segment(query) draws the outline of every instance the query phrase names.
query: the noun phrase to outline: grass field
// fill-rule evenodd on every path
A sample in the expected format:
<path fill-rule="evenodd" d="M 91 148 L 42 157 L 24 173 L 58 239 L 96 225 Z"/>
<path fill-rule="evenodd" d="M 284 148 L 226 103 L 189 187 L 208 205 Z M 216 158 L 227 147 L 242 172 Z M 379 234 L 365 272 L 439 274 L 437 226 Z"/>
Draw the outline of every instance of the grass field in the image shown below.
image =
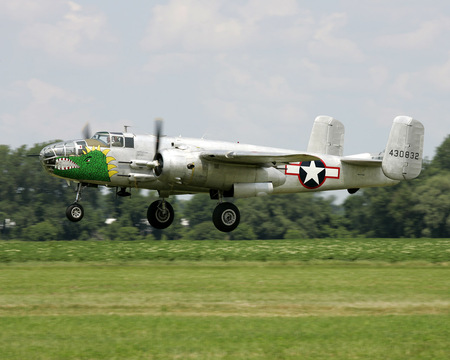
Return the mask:
<path fill-rule="evenodd" d="M 41 261 L 98 262 L 123 262 L 144 260 L 175 261 L 292 261 L 297 262 L 329 260 L 335 260 L 349 262 L 365 260 L 387 262 L 421 261 L 435 263 L 450 262 L 450 239 L 306 239 L 302 240 L 229 241 L 86 241 L 56 241 L 38 242 L 0 241 L 0 263 L 13 262 Z"/>
<path fill-rule="evenodd" d="M 337 259 L 344 253 L 357 254 L 351 247 L 356 245 L 367 253 L 366 241 L 350 241 L 346 244 L 322 241 L 318 244 L 328 251 L 329 261 L 319 255 L 303 254 L 308 260 L 277 258 L 276 244 L 284 248 L 277 253 L 285 254 L 298 252 L 310 247 L 312 242 L 254 242 L 173 242 L 152 244 L 76 242 L 68 243 L 0 243 L 0 252 L 7 261 L 0 265 L 0 359 L 326 359 L 448 359 L 450 354 L 450 280 L 448 264 L 448 240 L 424 240 L 431 245 L 424 247 L 415 241 L 402 240 L 402 245 L 407 244 L 408 260 L 397 261 L 402 251 L 396 249 L 399 243 L 384 243 L 378 252 L 371 247 L 372 260 Z M 137 255 L 140 249 L 166 253 L 168 248 L 174 250 L 175 258 L 150 261 Z M 242 260 L 229 254 L 253 253 Z M 260 248 L 266 261 L 261 261 L 261 255 L 248 244 Z M 21 261 L 4 253 L 21 253 Z M 128 255 L 117 253 L 118 248 L 129 251 Z"/>

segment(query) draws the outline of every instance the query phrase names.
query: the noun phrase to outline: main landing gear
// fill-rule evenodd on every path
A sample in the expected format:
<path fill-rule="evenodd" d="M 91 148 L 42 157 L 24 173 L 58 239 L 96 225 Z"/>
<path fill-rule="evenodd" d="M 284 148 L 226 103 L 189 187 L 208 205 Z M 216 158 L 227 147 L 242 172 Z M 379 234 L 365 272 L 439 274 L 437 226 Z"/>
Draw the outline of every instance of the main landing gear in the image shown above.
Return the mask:
<path fill-rule="evenodd" d="M 174 212 L 173 208 L 170 203 L 162 199 L 163 200 L 158 200 L 152 203 L 148 208 L 147 214 L 147 218 L 151 226 L 157 229 L 164 229 L 170 226 L 174 219 Z"/>
<path fill-rule="evenodd" d="M 226 232 L 233 231 L 239 225 L 240 219 L 240 211 L 234 204 L 227 202 L 222 202 L 217 205 L 213 212 L 212 219 L 215 226 L 219 231 Z M 174 219 L 174 211 L 171 204 L 163 199 L 153 202 L 149 207 L 147 213 L 147 218 L 151 226 L 157 229 L 164 229 L 170 226 Z"/>
<path fill-rule="evenodd" d="M 240 212 L 238 208 L 232 203 L 226 202 L 222 202 L 217 205 L 213 212 L 212 219 L 214 224 L 217 229 L 223 232 L 229 232 L 234 230 L 239 225 L 240 219 Z"/>

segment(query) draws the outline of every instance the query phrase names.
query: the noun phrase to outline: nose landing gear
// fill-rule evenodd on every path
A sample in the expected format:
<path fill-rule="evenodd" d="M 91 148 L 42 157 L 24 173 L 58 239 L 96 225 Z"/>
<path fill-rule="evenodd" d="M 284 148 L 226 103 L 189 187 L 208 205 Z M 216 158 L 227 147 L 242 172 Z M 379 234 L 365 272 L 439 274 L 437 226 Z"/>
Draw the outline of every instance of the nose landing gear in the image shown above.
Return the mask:
<path fill-rule="evenodd" d="M 78 203 L 81 199 L 81 194 L 82 190 L 86 185 L 81 184 L 83 183 L 78 183 L 77 186 L 77 190 L 75 202 L 67 207 L 66 212 L 66 216 L 70 221 L 74 222 L 78 222 L 83 219 L 84 214 L 84 210 L 82 206 Z"/>

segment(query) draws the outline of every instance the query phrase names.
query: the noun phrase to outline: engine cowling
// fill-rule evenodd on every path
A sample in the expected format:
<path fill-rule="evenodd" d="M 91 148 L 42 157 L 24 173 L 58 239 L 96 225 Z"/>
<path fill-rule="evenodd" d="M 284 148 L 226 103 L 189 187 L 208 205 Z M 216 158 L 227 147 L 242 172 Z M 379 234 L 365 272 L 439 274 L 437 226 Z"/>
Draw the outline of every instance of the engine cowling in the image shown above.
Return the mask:
<path fill-rule="evenodd" d="M 164 149 L 157 154 L 154 159 L 159 163 L 154 169 L 154 174 L 162 181 L 179 184 L 187 183 L 195 185 L 201 186 L 204 180 L 200 173 L 195 182 L 193 176 L 193 175 L 197 165 L 201 168 L 201 161 L 198 153 L 177 149 Z"/>

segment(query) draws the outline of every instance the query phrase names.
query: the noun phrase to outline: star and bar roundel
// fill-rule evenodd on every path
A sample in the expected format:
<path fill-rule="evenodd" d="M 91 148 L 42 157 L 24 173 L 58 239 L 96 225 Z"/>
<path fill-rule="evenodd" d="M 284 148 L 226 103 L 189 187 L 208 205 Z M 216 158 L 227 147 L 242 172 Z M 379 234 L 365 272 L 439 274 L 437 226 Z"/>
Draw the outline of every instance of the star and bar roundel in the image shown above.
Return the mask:
<path fill-rule="evenodd" d="M 326 179 L 329 178 L 339 179 L 340 175 L 340 167 L 327 167 L 325 163 L 321 160 L 316 160 L 314 161 L 304 161 L 297 164 L 292 164 L 286 165 L 285 172 L 286 175 L 293 175 L 298 176 L 300 182 L 305 188 L 310 189 L 314 189 L 318 188 L 323 185 Z"/>

